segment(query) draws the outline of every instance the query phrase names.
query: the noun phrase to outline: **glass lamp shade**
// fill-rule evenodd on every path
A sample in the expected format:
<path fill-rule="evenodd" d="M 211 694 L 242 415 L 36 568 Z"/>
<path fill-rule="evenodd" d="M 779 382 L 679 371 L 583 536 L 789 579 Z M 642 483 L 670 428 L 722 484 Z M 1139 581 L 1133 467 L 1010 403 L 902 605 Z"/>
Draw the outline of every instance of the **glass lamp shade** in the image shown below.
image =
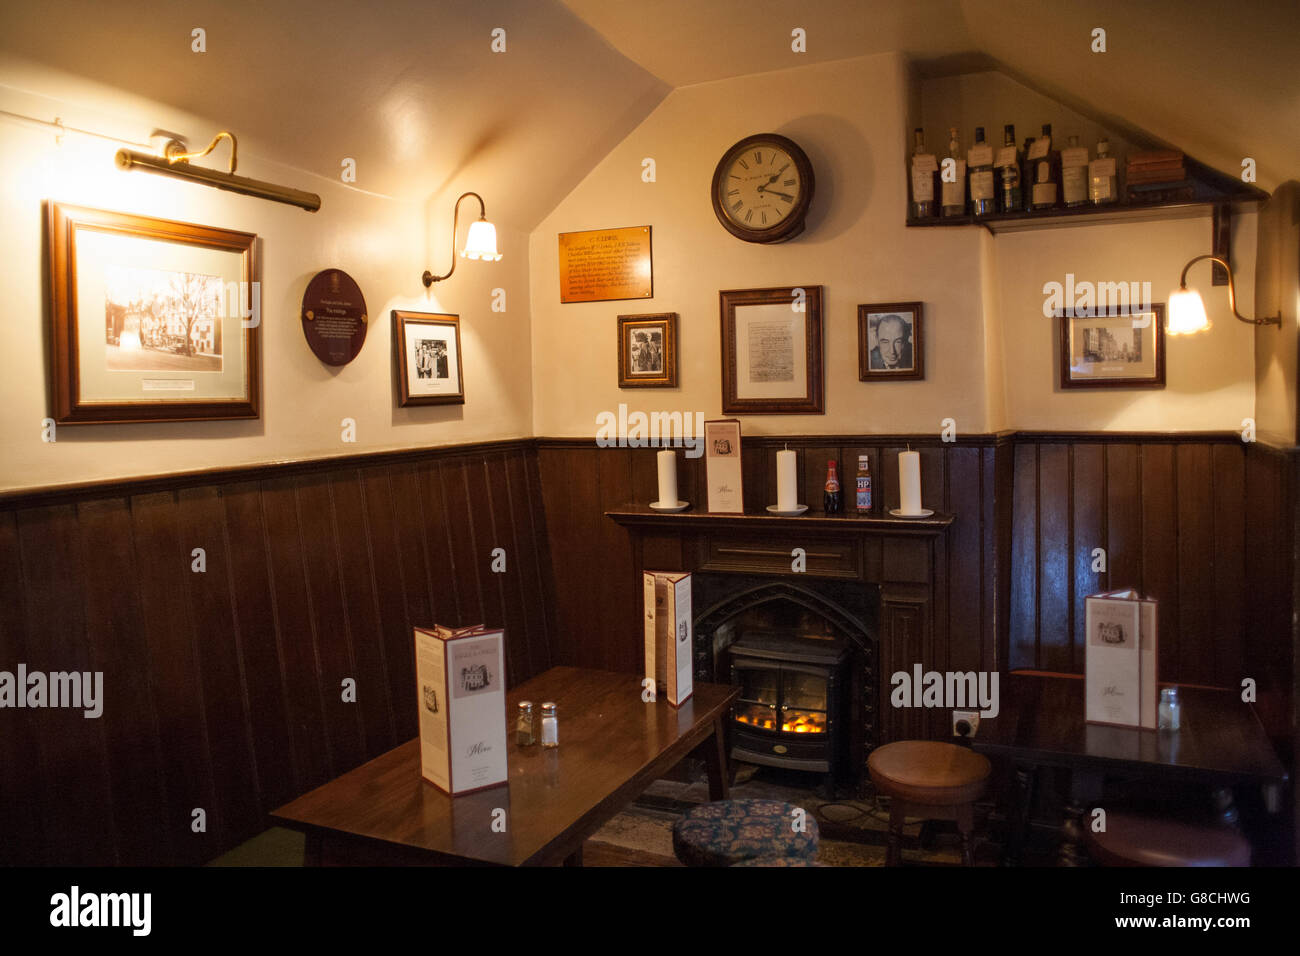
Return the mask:
<path fill-rule="evenodd" d="M 1167 330 L 1170 335 L 1181 335 L 1194 334 L 1208 329 L 1210 325 L 1201 296 L 1198 292 L 1183 288 L 1170 293 L 1168 303 L 1168 314 Z"/>
<path fill-rule="evenodd" d="M 465 246 L 461 252 L 461 256 L 470 259 L 478 259 L 490 261 L 499 261 L 503 256 L 497 251 L 496 234 L 494 225 L 483 218 L 471 224 L 468 232 Z"/>

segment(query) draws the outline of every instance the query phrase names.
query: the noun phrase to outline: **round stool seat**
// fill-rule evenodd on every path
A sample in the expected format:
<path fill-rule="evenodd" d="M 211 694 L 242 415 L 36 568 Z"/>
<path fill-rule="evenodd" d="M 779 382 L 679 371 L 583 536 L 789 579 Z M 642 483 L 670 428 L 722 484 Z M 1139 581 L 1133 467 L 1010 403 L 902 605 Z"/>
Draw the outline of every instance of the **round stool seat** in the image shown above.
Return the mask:
<path fill-rule="evenodd" d="M 730 866 L 746 860 L 765 858 L 802 858 L 811 860 L 816 854 L 820 834 L 815 819 L 808 813 L 802 814 L 802 828 L 795 830 L 797 806 L 779 801 L 750 799 L 722 801 L 701 805 L 686 812 L 673 828 L 673 849 L 680 861 L 689 866 Z"/>
<path fill-rule="evenodd" d="M 733 867 L 825 867 L 826 864 L 804 857 L 764 857 L 744 860 L 734 864 Z"/>
<path fill-rule="evenodd" d="M 899 741 L 882 746 L 872 751 L 868 759 L 868 768 L 871 779 L 882 792 L 914 804 L 933 806 L 953 806 L 972 803 L 983 794 L 991 769 L 990 763 L 986 757 L 959 745 L 933 741 Z"/>
<path fill-rule="evenodd" d="M 1193 824 L 1157 817 L 1149 817 L 1126 811 L 1107 811 L 1105 832 L 1093 832 L 1090 826 L 1084 826 L 1091 855 L 1097 863 L 1107 866 L 1202 867 L 1245 867 L 1250 865 L 1251 849 L 1245 838 L 1233 829 L 1218 826 Z"/>

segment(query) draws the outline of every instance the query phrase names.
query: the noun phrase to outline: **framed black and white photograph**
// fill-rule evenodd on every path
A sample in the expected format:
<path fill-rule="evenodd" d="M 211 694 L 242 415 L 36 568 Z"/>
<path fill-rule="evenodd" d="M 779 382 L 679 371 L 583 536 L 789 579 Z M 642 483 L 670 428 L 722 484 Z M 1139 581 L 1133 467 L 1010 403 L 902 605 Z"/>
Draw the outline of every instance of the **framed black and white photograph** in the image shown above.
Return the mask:
<path fill-rule="evenodd" d="M 725 291 L 720 292 L 722 347 L 722 409 L 725 414 L 824 413 L 822 349 L 822 301 L 820 285 Z"/>
<path fill-rule="evenodd" d="M 1059 325 L 1059 381 L 1061 389 L 1099 388 L 1165 388 L 1164 321 L 1164 304 L 1157 303 L 1149 306 L 1106 310 L 1097 315 L 1057 313 Z"/>
<path fill-rule="evenodd" d="M 677 313 L 672 313 L 641 315 L 622 315 L 617 317 L 618 331 L 618 384 L 619 388 L 640 387 L 675 387 L 677 383 Z"/>
<path fill-rule="evenodd" d="M 458 315 L 421 313 L 392 310 L 393 328 L 401 407 L 422 405 L 465 404 Z"/>
<path fill-rule="evenodd" d="M 59 424 L 258 418 L 260 294 L 257 237 L 252 234 L 50 202 L 48 208 L 55 419 Z"/>
<path fill-rule="evenodd" d="M 861 381 L 920 380 L 924 378 L 924 346 L 921 301 L 858 305 L 858 318 L 859 377 Z"/>

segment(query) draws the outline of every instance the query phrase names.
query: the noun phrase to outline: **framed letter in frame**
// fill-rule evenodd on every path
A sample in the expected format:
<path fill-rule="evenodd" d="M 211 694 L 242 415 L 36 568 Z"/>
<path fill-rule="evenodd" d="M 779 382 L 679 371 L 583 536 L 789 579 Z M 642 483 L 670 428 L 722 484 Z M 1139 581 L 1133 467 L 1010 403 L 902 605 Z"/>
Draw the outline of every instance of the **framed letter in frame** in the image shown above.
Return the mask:
<path fill-rule="evenodd" d="M 824 413 L 821 286 L 803 286 L 720 292 L 722 352 L 722 410 L 726 414 Z"/>
<path fill-rule="evenodd" d="M 401 407 L 424 405 L 465 404 L 458 317 L 452 314 L 433 314 L 392 310 L 393 331 Z"/>
<path fill-rule="evenodd" d="M 47 211 L 51 296 L 52 381 L 55 419 L 58 424 L 148 422 L 258 418 L 260 282 L 256 235 L 248 233 L 49 202 Z"/>

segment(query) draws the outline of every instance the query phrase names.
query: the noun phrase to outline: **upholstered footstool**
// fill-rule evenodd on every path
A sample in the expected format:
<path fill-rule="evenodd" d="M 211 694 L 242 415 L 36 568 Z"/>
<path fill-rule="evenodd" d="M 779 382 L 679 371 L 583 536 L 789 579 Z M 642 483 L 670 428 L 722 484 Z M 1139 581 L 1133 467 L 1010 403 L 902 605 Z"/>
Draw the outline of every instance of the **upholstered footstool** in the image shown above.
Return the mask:
<path fill-rule="evenodd" d="M 816 821 L 810 813 L 795 814 L 801 808 L 780 801 L 751 799 L 713 802 L 691 809 L 674 825 L 673 842 L 676 857 L 687 866 L 726 867 L 750 860 L 769 858 L 813 860 L 820 839 Z"/>
<path fill-rule="evenodd" d="M 739 861 L 731 866 L 735 867 L 826 867 L 826 864 L 804 857 L 762 857 Z"/>
<path fill-rule="evenodd" d="M 886 865 L 898 865 L 901 861 L 902 831 L 906 816 L 955 821 L 960 835 L 963 864 L 973 865 L 971 842 L 974 803 L 984 793 L 992 767 L 987 758 L 965 747 L 937 741 L 899 741 L 874 749 L 868 759 L 869 774 L 878 791 L 890 797 L 890 820 Z"/>
<path fill-rule="evenodd" d="M 1124 810 L 1109 810 L 1106 815 L 1106 832 L 1093 832 L 1091 827 L 1084 827 L 1090 855 L 1096 863 L 1105 866 L 1195 867 L 1249 867 L 1252 849 L 1246 839 L 1232 827 L 1192 824 L 1173 819 L 1145 816 Z"/>

